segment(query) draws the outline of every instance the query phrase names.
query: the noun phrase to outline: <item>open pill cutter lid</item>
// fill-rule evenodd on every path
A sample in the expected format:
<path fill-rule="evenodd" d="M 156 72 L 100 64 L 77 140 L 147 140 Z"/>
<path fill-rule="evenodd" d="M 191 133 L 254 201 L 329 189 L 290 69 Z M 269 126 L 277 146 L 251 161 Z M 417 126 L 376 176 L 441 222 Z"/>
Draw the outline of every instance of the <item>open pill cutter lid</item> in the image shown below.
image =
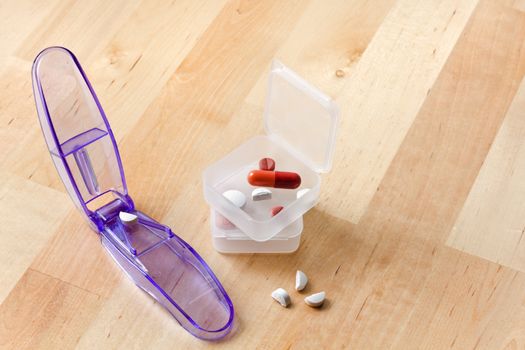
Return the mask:
<path fill-rule="evenodd" d="M 99 233 L 103 245 L 115 261 L 134 282 L 166 308 L 187 331 L 199 338 L 213 340 L 222 338 L 232 330 L 234 314 L 233 304 L 221 284 L 201 256 L 188 244 L 172 232 L 170 228 L 157 222 L 145 214 L 136 210 L 128 193 L 121 160 L 115 139 L 100 103 L 77 59 L 69 50 L 61 47 L 52 47 L 42 51 L 35 60 L 32 73 L 35 101 L 42 130 L 54 164 L 72 200 L 93 229 Z M 119 215 L 123 210 L 134 222 L 123 221 Z"/>
<path fill-rule="evenodd" d="M 91 203 L 106 194 L 122 199 L 132 210 L 133 204 L 128 193 L 123 169 L 117 145 L 109 124 L 95 93 L 75 56 L 65 48 L 52 47 L 41 52 L 35 60 L 33 71 L 34 92 L 38 115 L 44 137 L 56 168 L 71 198 L 84 217 L 91 223 L 93 222 L 93 211 L 107 203 Z"/>
<path fill-rule="evenodd" d="M 336 139 L 336 134 L 339 115 L 339 109 L 333 100 L 307 82 L 290 69 L 274 59 L 269 77 L 268 89 L 264 114 L 266 131 L 269 136 L 284 146 L 316 172 L 327 172 L 331 169 Z"/>

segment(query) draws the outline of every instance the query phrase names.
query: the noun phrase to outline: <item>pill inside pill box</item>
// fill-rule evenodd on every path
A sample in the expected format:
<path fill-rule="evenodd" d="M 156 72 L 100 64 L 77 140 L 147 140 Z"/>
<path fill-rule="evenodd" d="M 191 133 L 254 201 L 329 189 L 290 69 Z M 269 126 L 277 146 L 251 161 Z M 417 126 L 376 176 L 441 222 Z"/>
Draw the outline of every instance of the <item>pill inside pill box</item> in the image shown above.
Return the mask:
<path fill-rule="evenodd" d="M 223 178 L 218 180 L 213 186 L 214 190 L 221 194 L 229 190 L 234 189 L 248 195 L 249 199 L 241 209 L 253 221 L 262 223 L 269 220 L 268 214 L 274 206 L 291 207 L 297 200 L 297 193 L 303 186 L 314 189 L 319 189 L 319 175 L 297 160 L 290 155 L 283 149 L 279 149 L 277 145 L 271 144 L 267 138 L 263 137 L 256 137 L 250 141 L 241 148 L 231 154 L 236 158 L 238 157 L 238 162 Z M 252 170 L 257 168 L 258 157 L 249 157 L 254 159 L 249 159 L 241 154 L 245 152 L 250 153 L 255 152 L 259 153 L 261 149 L 266 149 L 271 148 L 272 159 L 279 158 L 279 163 L 285 169 L 301 175 L 301 186 L 295 189 L 279 188 L 271 188 L 272 194 L 272 198 L 264 201 L 253 201 L 251 198 L 252 191 L 263 186 L 255 186 L 250 184 L 247 179 L 247 175 Z"/>
<path fill-rule="evenodd" d="M 271 70 L 268 91 L 264 113 L 264 122 L 266 135 L 256 136 L 248 140 L 223 158 L 210 165 L 203 173 L 203 183 L 205 199 L 211 207 L 212 219 L 212 234 L 214 245 L 220 252 L 290 252 L 298 247 L 300 235 L 303 227 L 302 215 L 315 205 L 319 197 L 321 180 L 320 173 L 329 171 L 331 165 L 335 140 L 335 134 L 338 117 L 338 109 L 332 100 L 279 62 L 275 62 Z M 294 188 L 271 188 L 272 194 L 271 199 L 258 201 L 252 200 L 251 193 L 259 186 L 252 186 L 246 178 L 250 171 L 260 169 L 260 159 L 271 158 L 275 164 L 275 171 L 295 173 L 301 177 L 300 187 Z M 230 189 L 241 191 L 249 198 L 243 208 L 236 207 L 221 194 Z M 215 211 L 219 213 L 235 225 L 236 230 L 222 230 L 214 224 Z M 279 205 L 284 208 L 278 215 L 270 216 L 271 209 Z M 306 188 L 310 190 L 302 196 L 297 195 L 298 191 Z"/>

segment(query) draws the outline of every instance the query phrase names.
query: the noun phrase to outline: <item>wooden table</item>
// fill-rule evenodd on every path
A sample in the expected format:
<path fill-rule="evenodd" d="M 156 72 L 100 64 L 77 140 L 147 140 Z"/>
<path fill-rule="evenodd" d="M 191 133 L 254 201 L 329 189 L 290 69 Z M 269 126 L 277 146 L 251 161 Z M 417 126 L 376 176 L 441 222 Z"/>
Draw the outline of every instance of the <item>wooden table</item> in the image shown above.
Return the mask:
<path fill-rule="evenodd" d="M 525 347 L 525 82 L 525 0 L 416 0 L 204 1 L 30 1 L 8 0 L 0 4 L 0 207 L 1 213 L 0 348 L 170 348 L 307 349 L 334 348 L 375 349 L 398 348 L 516 349 Z M 138 208 L 170 226 L 204 256 L 226 288 L 236 308 L 236 328 L 230 337 L 214 345 L 193 338 L 121 273 L 73 206 L 52 165 L 38 124 L 31 89 L 30 68 L 35 54 L 48 45 L 63 45 L 76 52 L 102 102 L 118 141 L 131 194 Z M 335 99 L 343 112 L 333 170 L 323 177 L 321 202 L 306 215 L 301 247 L 290 255 L 221 255 L 213 249 L 209 230 L 209 209 L 203 198 L 201 176 L 203 169 L 252 136 L 263 133 L 263 108 L 267 72 L 275 56 Z M 270 298 L 271 291 L 280 286 L 292 291 L 296 269 L 304 270 L 310 278 L 309 291 L 326 290 L 329 300 L 320 311 L 305 306 L 299 293 L 292 293 L 293 306 L 285 310 Z"/>

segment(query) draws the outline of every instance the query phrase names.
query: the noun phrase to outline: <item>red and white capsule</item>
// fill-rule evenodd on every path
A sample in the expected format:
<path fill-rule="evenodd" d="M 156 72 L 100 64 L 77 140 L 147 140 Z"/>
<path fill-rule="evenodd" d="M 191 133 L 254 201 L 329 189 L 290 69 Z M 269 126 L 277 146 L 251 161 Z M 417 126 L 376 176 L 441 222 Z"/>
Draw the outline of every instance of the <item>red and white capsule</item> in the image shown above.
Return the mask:
<path fill-rule="evenodd" d="M 253 186 L 271 187 L 276 188 L 290 189 L 294 189 L 298 188 L 301 184 L 301 178 L 299 174 L 292 172 L 269 171 L 263 170 L 251 170 L 247 178 L 249 183 Z"/>

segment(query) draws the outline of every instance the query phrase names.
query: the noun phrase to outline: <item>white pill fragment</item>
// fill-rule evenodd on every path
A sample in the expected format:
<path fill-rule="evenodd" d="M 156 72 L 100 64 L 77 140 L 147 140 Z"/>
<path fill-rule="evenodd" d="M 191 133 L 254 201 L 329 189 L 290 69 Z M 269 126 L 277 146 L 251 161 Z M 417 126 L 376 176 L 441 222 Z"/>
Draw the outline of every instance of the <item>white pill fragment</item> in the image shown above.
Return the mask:
<path fill-rule="evenodd" d="M 303 290 L 308 282 L 308 279 L 305 273 L 299 270 L 296 273 L 296 279 L 295 288 L 298 292 L 299 291 Z"/>
<path fill-rule="evenodd" d="M 252 200 L 255 201 L 267 200 L 271 199 L 272 195 L 272 193 L 269 189 L 265 188 L 257 188 L 252 191 Z"/>
<path fill-rule="evenodd" d="M 246 203 L 246 196 L 241 192 L 237 190 L 228 190 L 223 193 L 224 198 L 225 197 L 236 206 L 240 208 L 244 207 Z"/>
<path fill-rule="evenodd" d="M 305 303 L 310 306 L 313 307 L 321 307 L 325 300 L 325 293 L 323 290 L 322 292 L 316 293 L 309 296 L 304 299 Z"/>
<path fill-rule="evenodd" d="M 119 218 L 121 222 L 125 225 L 131 225 L 129 226 L 136 224 L 138 221 L 138 216 L 134 214 L 122 211 L 120 212 L 119 213 Z"/>
<path fill-rule="evenodd" d="M 306 188 L 299 190 L 296 194 L 297 199 L 298 199 L 305 195 L 310 189 L 309 188 Z"/>
<path fill-rule="evenodd" d="M 289 295 L 283 288 L 279 288 L 275 290 L 274 290 L 271 295 L 274 300 L 275 300 L 284 307 L 287 307 L 291 302 L 291 300 Z"/>

